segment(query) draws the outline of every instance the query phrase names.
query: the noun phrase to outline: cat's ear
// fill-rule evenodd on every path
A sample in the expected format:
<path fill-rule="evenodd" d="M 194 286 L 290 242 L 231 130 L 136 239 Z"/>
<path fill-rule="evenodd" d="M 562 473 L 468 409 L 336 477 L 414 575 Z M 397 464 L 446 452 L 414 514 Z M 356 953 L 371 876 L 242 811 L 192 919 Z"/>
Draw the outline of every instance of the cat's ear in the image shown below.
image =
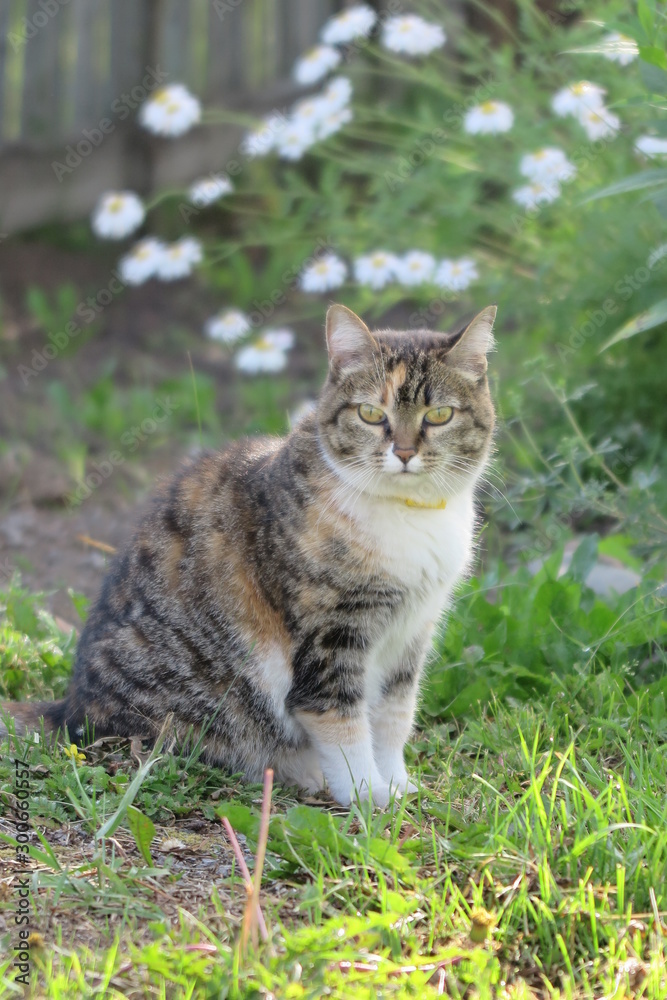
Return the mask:
<path fill-rule="evenodd" d="M 330 365 L 345 367 L 370 361 L 373 353 L 379 346 L 365 324 L 354 312 L 342 305 L 335 304 L 328 309 L 326 317 L 326 336 Z"/>
<path fill-rule="evenodd" d="M 448 348 L 446 357 L 449 363 L 476 376 L 483 375 L 487 368 L 487 353 L 494 348 L 493 327 L 497 311 L 496 305 L 487 307 L 478 314 L 458 336 L 453 345 Z"/>

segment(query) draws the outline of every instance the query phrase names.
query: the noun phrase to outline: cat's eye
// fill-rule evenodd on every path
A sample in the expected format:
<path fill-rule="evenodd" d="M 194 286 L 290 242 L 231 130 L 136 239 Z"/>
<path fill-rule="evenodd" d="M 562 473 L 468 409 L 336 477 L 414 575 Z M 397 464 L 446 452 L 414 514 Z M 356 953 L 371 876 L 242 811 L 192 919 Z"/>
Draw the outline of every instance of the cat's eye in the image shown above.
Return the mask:
<path fill-rule="evenodd" d="M 386 420 L 386 416 L 383 410 L 370 404 L 361 404 L 358 408 L 358 412 L 361 419 L 365 422 L 371 424 L 381 424 Z"/>
<path fill-rule="evenodd" d="M 436 425 L 443 425 L 447 423 L 452 419 L 454 412 L 453 408 L 450 406 L 443 406 L 430 409 L 424 416 L 424 420 L 427 424 Z"/>

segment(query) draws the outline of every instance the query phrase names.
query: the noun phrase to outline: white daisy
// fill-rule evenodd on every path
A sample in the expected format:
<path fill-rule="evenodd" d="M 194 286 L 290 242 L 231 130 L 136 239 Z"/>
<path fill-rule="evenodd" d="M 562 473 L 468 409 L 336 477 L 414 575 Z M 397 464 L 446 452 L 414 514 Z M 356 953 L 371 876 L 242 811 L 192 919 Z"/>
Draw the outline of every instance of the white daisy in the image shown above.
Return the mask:
<path fill-rule="evenodd" d="M 285 351 L 263 338 L 259 338 L 256 342 L 241 349 L 237 354 L 235 360 L 236 367 L 247 374 L 270 373 L 278 372 L 285 368 L 287 361 Z"/>
<path fill-rule="evenodd" d="M 594 109 L 590 109 L 583 111 L 577 115 L 577 119 L 584 128 L 589 139 L 594 140 L 608 137 L 614 135 L 619 132 L 621 125 L 619 117 L 604 107 Z"/>
<path fill-rule="evenodd" d="M 347 266 L 339 257 L 332 252 L 328 252 L 306 268 L 302 273 L 300 279 L 300 288 L 306 292 L 324 292 L 338 287 L 343 284 L 347 274 Z"/>
<path fill-rule="evenodd" d="M 293 332 L 287 328 L 277 328 L 264 331 L 261 340 L 268 343 L 281 350 L 288 350 L 293 347 L 295 338 Z"/>
<path fill-rule="evenodd" d="M 536 181 L 528 185 L 515 189 L 512 193 L 512 197 L 515 202 L 525 209 L 530 210 L 537 208 L 541 204 L 546 204 L 554 201 L 561 195 L 560 187 L 557 182 L 547 182 Z"/>
<path fill-rule="evenodd" d="M 252 159 L 266 155 L 275 149 L 278 137 L 286 125 L 286 118 L 278 113 L 274 113 L 263 120 L 259 126 L 245 135 L 240 144 L 240 149 L 242 153 Z"/>
<path fill-rule="evenodd" d="M 443 46 L 446 40 L 444 29 L 440 25 L 428 22 L 418 15 L 405 15 L 388 18 L 383 27 L 382 44 L 391 51 L 412 55 L 425 55 Z"/>
<path fill-rule="evenodd" d="M 289 121 L 277 137 L 276 143 L 278 154 L 281 158 L 294 161 L 301 159 L 305 152 L 315 143 L 316 139 L 313 123 L 298 119 Z"/>
<path fill-rule="evenodd" d="M 318 123 L 316 133 L 317 139 L 323 140 L 339 131 L 343 126 L 351 121 L 353 117 L 352 111 L 348 106 L 328 114 Z"/>
<path fill-rule="evenodd" d="M 531 181 L 544 182 L 564 182 L 573 178 L 576 174 L 576 167 L 567 158 L 566 154 L 560 149 L 556 147 L 544 147 L 530 154 L 523 155 L 520 164 L 520 173 Z"/>
<path fill-rule="evenodd" d="M 404 285 L 415 286 L 431 280 L 436 264 L 435 259 L 431 254 L 417 250 L 409 252 L 396 261 L 396 275 L 399 282 Z"/>
<path fill-rule="evenodd" d="M 634 39 L 618 32 L 612 32 L 604 37 L 605 50 L 601 54 L 609 60 L 624 66 L 636 59 L 639 53 L 638 45 Z"/>
<path fill-rule="evenodd" d="M 155 134 L 172 137 L 180 136 L 201 120 L 201 103 L 183 84 L 171 84 L 157 90 L 139 109 L 139 123 Z"/>
<path fill-rule="evenodd" d="M 446 259 L 441 261 L 438 266 L 433 280 L 435 284 L 444 289 L 451 291 L 461 291 L 465 289 L 475 280 L 479 277 L 476 262 L 470 258 L 463 257 L 456 260 Z"/>
<path fill-rule="evenodd" d="M 380 250 L 357 258 L 354 264 L 354 272 L 356 280 L 361 284 L 377 290 L 382 288 L 396 276 L 398 261 L 395 255 L 385 251 Z"/>
<path fill-rule="evenodd" d="M 321 45 L 311 49 L 295 63 L 293 71 L 294 78 L 299 84 L 310 85 L 321 79 L 334 69 L 341 62 L 341 53 L 331 46 Z"/>
<path fill-rule="evenodd" d="M 102 196 L 92 215 L 91 222 L 92 227 L 97 236 L 108 239 L 121 239 L 133 232 L 140 226 L 145 217 L 145 209 L 140 199 L 135 193 L 128 191 L 110 192 Z"/>
<path fill-rule="evenodd" d="M 189 189 L 189 195 L 190 199 L 194 205 L 203 207 L 213 203 L 225 195 L 233 192 L 233 185 L 230 179 L 225 175 L 215 175 L 194 182 Z"/>
<path fill-rule="evenodd" d="M 323 104 L 327 106 L 327 110 L 331 112 L 339 110 L 347 105 L 351 98 L 353 90 L 351 82 L 347 77 L 339 76 L 332 79 L 325 88 L 320 97 Z"/>
<path fill-rule="evenodd" d="M 466 114 L 464 121 L 464 130 L 470 134 L 495 134 L 510 131 L 514 121 L 514 114 L 510 106 L 503 102 L 489 100 L 470 109 Z"/>
<path fill-rule="evenodd" d="M 552 99 L 551 105 L 556 114 L 562 117 L 569 115 L 578 116 L 581 112 L 591 109 L 597 109 L 603 107 L 603 99 L 606 92 L 605 88 L 587 81 L 581 81 L 569 85 L 557 92 Z"/>
<path fill-rule="evenodd" d="M 245 335 L 251 329 L 251 323 L 247 316 L 239 310 L 233 309 L 227 309 L 209 318 L 204 325 L 204 333 L 212 339 L 227 343 L 233 343 Z"/>
<path fill-rule="evenodd" d="M 667 139 L 661 138 L 654 136 L 646 135 L 638 138 L 634 144 L 637 151 L 648 157 L 667 156 Z"/>
<path fill-rule="evenodd" d="M 197 239 L 190 237 L 184 237 L 179 240 L 165 247 L 157 265 L 156 274 L 159 279 L 169 281 L 185 277 L 191 273 L 194 266 L 203 260 L 203 252 L 201 244 Z"/>
<path fill-rule="evenodd" d="M 153 237 L 149 237 L 136 243 L 130 252 L 119 261 L 119 272 L 123 281 L 131 285 L 139 285 L 155 275 L 165 246 L 163 242 Z"/>
<path fill-rule="evenodd" d="M 323 27 L 320 35 L 321 41 L 328 45 L 346 44 L 360 37 L 368 37 L 377 19 L 377 13 L 366 4 L 359 4 L 347 9 L 340 14 L 329 19 Z"/>
<path fill-rule="evenodd" d="M 291 112 L 290 122 L 299 125 L 303 125 L 314 130 L 323 117 L 329 112 L 328 106 L 320 97 L 311 97 L 298 102 L 292 107 Z"/>

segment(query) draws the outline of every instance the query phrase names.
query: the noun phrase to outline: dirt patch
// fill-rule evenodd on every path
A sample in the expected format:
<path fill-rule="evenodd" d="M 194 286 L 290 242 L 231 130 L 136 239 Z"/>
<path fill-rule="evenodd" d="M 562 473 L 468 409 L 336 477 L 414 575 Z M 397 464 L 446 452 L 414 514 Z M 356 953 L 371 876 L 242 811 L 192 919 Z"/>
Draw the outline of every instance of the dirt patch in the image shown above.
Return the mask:
<path fill-rule="evenodd" d="M 67 588 L 95 597 L 109 560 L 109 554 L 81 538 L 118 548 L 128 536 L 158 478 L 172 474 L 195 445 L 197 422 L 191 396 L 179 406 L 177 413 L 136 449 L 122 450 L 123 432 L 144 415 L 144 399 L 152 406 L 164 385 L 176 380 L 184 398 L 190 394 L 190 365 L 213 386 L 208 444 L 216 447 L 248 425 L 248 406 L 243 391 L 252 387 L 234 371 L 229 349 L 206 340 L 201 331 L 206 317 L 226 303 L 193 280 L 128 288 L 97 309 L 111 283 L 119 254 L 117 246 L 88 245 L 83 234 L 81 250 L 29 239 L 0 245 L 0 585 L 17 569 L 30 589 L 50 592 L 45 606 L 66 621 L 76 621 Z M 296 325 L 298 345 L 289 358 L 289 391 L 295 404 L 316 388 L 323 359 L 320 322 Z M 72 506 L 70 499 L 84 475 L 108 460 L 111 451 L 121 451 L 123 461 L 79 503 Z M 76 323 L 77 333 L 44 364 L 44 354 L 51 355 L 69 320 Z M 124 412 L 125 400 L 135 398 L 138 402 Z M 275 315 L 271 322 L 285 323 L 288 318 Z M 91 299 L 95 306 L 92 322 L 88 317 Z M 112 394 L 107 412 L 104 392 Z M 35 301 L 34 287 L 44 292 Z"/>

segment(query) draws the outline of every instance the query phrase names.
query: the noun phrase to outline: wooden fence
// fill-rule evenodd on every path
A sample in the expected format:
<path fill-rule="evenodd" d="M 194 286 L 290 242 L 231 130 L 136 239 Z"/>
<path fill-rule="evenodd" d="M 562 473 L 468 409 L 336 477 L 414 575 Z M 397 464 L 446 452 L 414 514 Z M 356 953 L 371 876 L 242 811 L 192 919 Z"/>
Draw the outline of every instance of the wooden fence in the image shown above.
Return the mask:
<path fill-rule="evenodd" d="M 162 183 L 183 183 L 195 174 L 219 167 L 238 144 L 239 132 L 229 128 L 197 130 L 183 143 L 152 139 L 136 127 L 134 106 L 159 74 L 164 82 L 184 82 L 208 104 L 263 110 L 291 97 L 290 70 L 296 56 L 315 41 L 325 18 L 345 5 L 343 0 L 0 0 L 0 230 L 7 233 L 54 219 L 84 217 L 104 189 L 129 187 L 145 192 Z M 82 157 L 78 154 L 103 120 L 112 122 L 101 141 Z"/>

